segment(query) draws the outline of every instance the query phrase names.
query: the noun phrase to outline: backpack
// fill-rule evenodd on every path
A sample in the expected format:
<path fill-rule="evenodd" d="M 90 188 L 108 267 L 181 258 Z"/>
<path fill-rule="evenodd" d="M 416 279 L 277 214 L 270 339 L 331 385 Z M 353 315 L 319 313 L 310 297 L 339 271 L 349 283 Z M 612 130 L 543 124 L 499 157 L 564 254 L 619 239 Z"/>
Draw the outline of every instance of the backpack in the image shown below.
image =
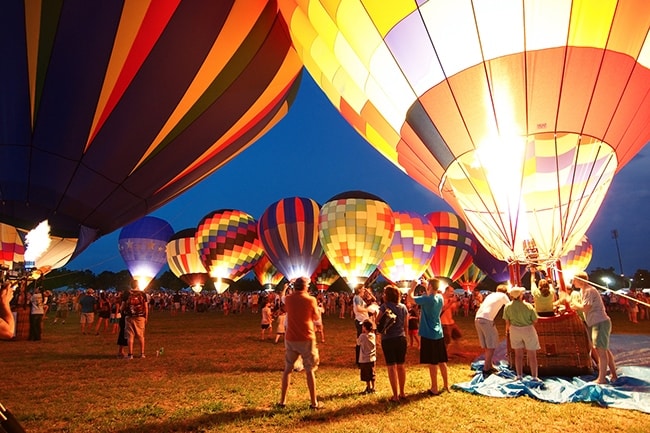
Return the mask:
<path fill-rule="evenodd" d="M 397 317 L 395 313 L 391 309 L 387 307 L 384 312 L 380 315 L 376 325 L 377 332 L 382 334 L 386 334 L 389 329 L 396 323 Z"/>
<path fill-rule="evenodd" d="M 125 315 L 133 317 L 145 317 L 145 304 L 144 293 L 136 290 L 132 290 L 129 295 L 126 301 L 125 310 Z"/>

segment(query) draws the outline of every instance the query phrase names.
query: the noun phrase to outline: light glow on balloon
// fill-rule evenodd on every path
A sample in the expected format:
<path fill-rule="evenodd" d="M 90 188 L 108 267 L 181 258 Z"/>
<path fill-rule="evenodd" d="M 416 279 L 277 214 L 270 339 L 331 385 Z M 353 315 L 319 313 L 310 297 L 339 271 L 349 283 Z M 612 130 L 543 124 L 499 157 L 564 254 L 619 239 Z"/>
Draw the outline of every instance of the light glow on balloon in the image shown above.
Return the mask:
<path fill-rule="evenodd" d="M 196 247 L 195 232 L 195 228 L 188 228 L 175 233 L 171 238 L 167 244 L 166 249 L 167 262 L 172 273 L 182 280 L 191 287 L 194 292 L 199 293 L 210 277 L 202 263 Z"/>

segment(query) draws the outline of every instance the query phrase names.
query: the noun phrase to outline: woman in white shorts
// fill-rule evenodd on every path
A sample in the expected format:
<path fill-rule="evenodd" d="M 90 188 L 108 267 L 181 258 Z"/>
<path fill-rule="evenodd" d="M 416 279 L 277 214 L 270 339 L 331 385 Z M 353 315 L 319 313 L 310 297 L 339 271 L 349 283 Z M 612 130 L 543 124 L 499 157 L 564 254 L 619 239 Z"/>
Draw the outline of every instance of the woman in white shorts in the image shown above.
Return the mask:
<path fill-rule="evenodd" d="M 515 286 L 511 288 L 507 291 L 513 300 L 504 307 L 503 317 L 506 322 L 506 331 L 509 336 L 511 346 L 515 352 L 515 367 L 517 379 L 521 380 L 523 376 L 523 360 L 524 350 L 526 350 L 529 365 L 533 381 L 541 381 L 538 377 L 538 367 L 536 351 L 540 349 L 540 343 L 534 325 L 538 318 L 535 307 L 522 299 L 524 288 Z"/>

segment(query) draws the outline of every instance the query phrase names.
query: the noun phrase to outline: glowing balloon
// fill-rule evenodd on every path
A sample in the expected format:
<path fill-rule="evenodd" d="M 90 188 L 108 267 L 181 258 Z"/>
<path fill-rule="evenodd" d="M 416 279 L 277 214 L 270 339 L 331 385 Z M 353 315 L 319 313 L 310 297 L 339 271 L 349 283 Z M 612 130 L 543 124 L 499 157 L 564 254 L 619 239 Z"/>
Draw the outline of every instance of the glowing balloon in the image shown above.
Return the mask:
<path fill-rule="evenodd" d="M 450 212 L 433 212 L 426 215 L 426 217 L 435 228 L 437 236 L 437 241 L 435 250 L 430 267 L 431 272 L 437 277 L 444 277 L 454 281 L 458 279 L 472 263 L 473 258 L 477 250 L 477 243 L 475 239 L 468 230 L 462 219 L 455 214 Z"/>
<path fill-rule="evenodd" d="M 478 285 L 487 275 L 478 267 L 472 263 L 459 278 L 457 281 L 466 292 L 472 292 Z"/>
<path fill-rule="evenodd" d="M 319 239 L 324 251 L 331 263 L 350 288 L 363 284 L 377 267 L 385 253 L 391 245 L 394 229 L 394 220 L 393 213 L 388 204 L 374 195 L 359 191 L 352 191 L 337 195 L 324 204 L 320 211 L 319 224 Z"/>
<path fill-rule="evenodd" d="M 562 276 L 565 282 L 568 284 L 576 273 L 586 270 L 592 258 L 593 252 L 593 247 L 587 236 L 583 236 L 580 242 L 570 251 L 560 258 L 560 260 L 562 271 Z"/>
<path fill-rule="evenodd" d="M 121 229 L 118 239 L 118 249 L 133 279 L 137 281 L 139 290 L 144 290 L 151 281 L 167 262 L 166 245 L 174 233 L 173 229 L 167 221 L 156 217 L 145 216 Z"/>
<path fill-rule="evenodd" d="M 250 215 L 240 210 L 222 209 L 211 212 L 202 218 L 197 227 L 195 234 L 196 247 L 202 263 L 214 282 L 216 290 L 220 293 L 226 290 L 228 286 L 248 273 L 260 259 L 264 253 L 263 249 L 257 234 L 257 221 Z"/>
<path fill-rule="evenodd" d="M 218 169 L 276 124 L 286 113 L 296 94 L 301 67 L 275 0 L 163 1 L 110 1 L 103 3 L 35 0 L 24 2 L 0 2 L 1 53 L 0 90 L 0 191 L 0 221 L 27 230 L 48 218 L 54 237 L 79 239 L 75 256 L 95 240 L 157 209 Z"/>
<path fill-rule="evenodd" d="M 166 246 L 166 252 L 167 262 L 172 273 L 191 287 L 196 292 L 200 292 L 202 288 L 210 278 L 208 273 L 202 263 L 196 247 L 195 232 L 195 228 L 187 228 L 176 233 L 172 236 Z"/>
<path fill-rule="evenodd" d="M 642 0 L 597 1 L 475 1 L 467 0 L 439 1 L 279 0 L 296 49 L 310 74 L 347 121 L 383 155 L 417 181 L 445 199 L 464 218 L 480 242 L 500 261 L 551 262 L 562 256 L 582 238 L 598 210 L 615 174 L 650 140 L 650 36 L 650 2 Z M 533 248 L 524 248 L 524 241 L 534 241 Z"/>
<path fill-rule="evenodd" d="M 340 277 L 336 270 L 332 265 L 326 255 L 323 255 L 320 262 L 318 266 L 311 276 L 312 283 L 321 291 L 327 290 L 336 280 Z"/>
<path fill-rule="evenodd" d="M 13 268 L 14 263 L 24 262 L 24 257 L 25 247 L 23 241 L 15 227 L 5 224 L 0 224 L 0 264 L 9 269 Z"/>
<path fill-rule="evenodd" d="M 258 281 L 266 290 L 273 290 L 282 280 L 284 276 L 270 261 L 266 255 L 263 255 L 255 265 L 253 270 Z"/>
<path fill-rule="evenodd" d="M 280 200 L 270 205 L 261 216 L 258 225 L 258 233 L 265 252 L 271 262 L 289 281 L 294 280 L 299 277 L 310 277 L 320 262 L 323 251 L 319 242 L 318 229 L 319 206 L 313 199 L 299 197 L 293 197 Z"/>
<path fill-rule="evenodd" d="M 393 213 L 395 221 L 394 235 L 390 247 L 384 255 L 378 268 L 382 275 L 395 284 L 404 289 L 408 287 L 410 282 L 419 279 L 430 264 L 434 254 L 437 237 L 435 228 L 428 219 L 414 212 L 397 212 Z"/>

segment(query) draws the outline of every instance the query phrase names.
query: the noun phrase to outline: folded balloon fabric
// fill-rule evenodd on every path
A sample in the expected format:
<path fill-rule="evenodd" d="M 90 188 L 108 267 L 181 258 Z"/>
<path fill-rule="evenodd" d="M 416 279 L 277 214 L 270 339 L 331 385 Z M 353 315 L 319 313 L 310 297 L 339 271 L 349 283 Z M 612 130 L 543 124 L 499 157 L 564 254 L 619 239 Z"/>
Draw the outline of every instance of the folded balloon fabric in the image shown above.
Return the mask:
<path fill-rule="evenodd" d="M 604 385 L 594 384 L 596 374 L 576 377 L 541 377 L 542 381 L 533 381 L 531 376 L 526 376 L 521 380 L 516 380 L 516 376 L 505 358 L 506 344 L 505 339 L 495 351 L 494 361 L 498 371 L 485 377 L 481 372 L 484 362 L 481 357 L 472 363 L 472 369 L 478 373 L 468 382 L 454 384 L 452 388 L 472 393 L 493 397 L 513 397 L 528 396 L 543 401 L 554 403 L 577 402 L 590 402 L 606 407 L 636 410 L 650 414 L 650 335 L 612 335 L 610 345 L 616 361 L 618 377 L 614 382 Z"/>

